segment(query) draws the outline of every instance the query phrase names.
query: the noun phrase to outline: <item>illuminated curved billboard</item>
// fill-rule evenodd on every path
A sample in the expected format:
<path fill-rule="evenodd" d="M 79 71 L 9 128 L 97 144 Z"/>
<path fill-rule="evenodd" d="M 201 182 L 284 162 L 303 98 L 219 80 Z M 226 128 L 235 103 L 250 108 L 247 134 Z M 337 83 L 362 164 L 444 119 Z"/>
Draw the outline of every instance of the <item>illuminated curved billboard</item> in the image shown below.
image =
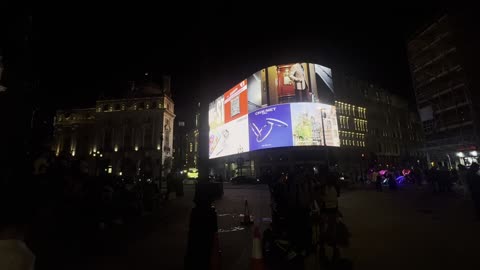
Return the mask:
<path fill-rule="evenodd" d="M 340 146 L 338 131 L 336 112 L 334 104 L 334 93 L 331 69 L 317 64 L 303 63 L 294 63 L 292 64 L 272 66 L 258 71 L 236 85 L 209 104 L 209 158 L 214 158 L 263 149 L 294 146 Z"/>

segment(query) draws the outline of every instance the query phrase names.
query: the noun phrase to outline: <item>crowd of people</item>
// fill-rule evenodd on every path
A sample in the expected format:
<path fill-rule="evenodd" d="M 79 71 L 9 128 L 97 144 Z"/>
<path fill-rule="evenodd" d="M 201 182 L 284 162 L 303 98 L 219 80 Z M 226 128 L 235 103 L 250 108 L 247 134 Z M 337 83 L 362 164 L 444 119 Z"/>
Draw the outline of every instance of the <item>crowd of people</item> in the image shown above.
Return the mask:
<path fill-rule="evenodd" d="M 339 175 L 326 167 L 315 170 L 311 168 L 301 167 L 294 173 L 282 172 L 269 183 L 272 201 L 272 226 L 264 233 L 264 245 L 267 256 L 267 261 L 272 264 L 278 269 L 297 267 L 302 270 L 306 260 L 312 256 L 318 256 L 323 264 L 340 262 L 340 246 L 348 244 L 349 234 L 347 228 L 341 220 L 342 216 L 338 207 L 338 198 L 340 194 Z M 328 258 L 326 250 L 331 248 L 332 252 L 331 258 Z M 285 260 L 277 260 L 281 257 Z"/>
<path fill-rule="evenodd" d="M 169 199 L 161 193 L 161 182 L 156 179 L 147 178 L 143 175 L 138 175 L 134 177 L 116 176 L 105 171 L 97 175 L 90 175 L 88 164 L 80 159 L 75 160 L 59 157 L 50 157 L 46 156 L 35 160 L 31 170 L 26 169 L 25 163 L 19 163 L 18 167 L 11 170 L 14 174 L 2 178 L 0 189 L 2 216 L 0 224 L 0 237 L 12 238 L 11 231 L 15 232 L 17 238 L 29 246 L 37 258 L 39 269 L 46 265 L 50 266 L 60 263 L 57 255 L 67 253 L 74 254 L 89 252 L 92 239 L 105 235 L 114 228 L 120 228 L 126 224 L 134 222 L 144 215 L 157 209 L 164 200 Z M 175 177 L 168 177 L 169 191 L 174 191 Z"/>

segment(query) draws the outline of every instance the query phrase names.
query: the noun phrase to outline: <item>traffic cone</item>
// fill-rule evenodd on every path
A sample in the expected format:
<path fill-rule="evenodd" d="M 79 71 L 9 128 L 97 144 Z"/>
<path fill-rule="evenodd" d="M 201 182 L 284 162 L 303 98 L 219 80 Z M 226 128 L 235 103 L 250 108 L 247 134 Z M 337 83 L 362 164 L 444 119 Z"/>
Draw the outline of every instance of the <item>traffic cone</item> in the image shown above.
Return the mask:
<path fill-rule="evenodd" d="M 245 199 L 244 216 L 243 221 L 240 223 L 243 225 L 249 225 L 253 224 L 253 220 L 252 222 L 251 217 L 249 213 L 248 205 L 248 201 L 246 200 Z"/>
<path fill-rule="evenodd" d="M 254 232 L 251 261 L 251 270 L 265 270 L 264 265 L 262 251 L 262 247 L 260 231 L 258 227 L 259 226 L 256 226 Z"/>
<path fill-rule="evenodd" d="M 216 232 L 215 231 L 213 238 L 212 248 L 210 262 L 210 270 L 220 270 L 221 268 L 221 251 L 219 245 L 218 233 Z"/>

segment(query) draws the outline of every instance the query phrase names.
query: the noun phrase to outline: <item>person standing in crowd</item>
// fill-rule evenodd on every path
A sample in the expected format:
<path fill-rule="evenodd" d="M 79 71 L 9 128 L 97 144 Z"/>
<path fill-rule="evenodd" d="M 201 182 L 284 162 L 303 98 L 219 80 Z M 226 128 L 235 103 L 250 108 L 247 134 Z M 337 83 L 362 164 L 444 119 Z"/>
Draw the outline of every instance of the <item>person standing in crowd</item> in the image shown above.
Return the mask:
<path fill-rule="evenodd" d="M 480 180 L 479 169 L 480 167 L 478 163 L 472 163 L 468 172 L 467 177 L 468 184 L 474 206 L 476 213 L 477 219 L 479 219 L 480 221 Z"/>
<path fill-rule="evenodd" d="M 170 171 L 167 175 L 166 179 L 167 183 L 167 189 L 165 197 L 165 200 L 169 200 L 170 194 L 170 193 L 174 191 L 175 179 L 174 174 L 171 172 Z"/>
<path fill-rule="evenodd" d="M 463 194 L 464 198 L 468 198 L 469 192 L 467 180 L 467 169 L 464 165 L 460 164 L 458 166 L 458 183 L 463 189 Z"/>
<path fill-rule="evenodd" d="M 325 246 L 327 244 L 331 246 L 333 250 L 333 255 L 332 260 L 336 260 L 340 258 L 340 251 L 337 245 L 336 240 L 336 229 L 337 219 L 340 215 L 338 208 L 338 198 L 340 195 L 340 186 L 338 182 L 338 177 L 333 173 L 329 173 L 327 177 L 327 181 L 323 193 L 323 200 L 321 208 L 321 212 L 323 216 L 325 223 L 323 230 L 324 237 L 320 244 L 319 252 L 321 260 L 326 261 Z"/>
<path fill-rule="evenodd" d="M 35 256 L 32 251 L 28 248 L 24 240 L 27 230 L 27 226 L 31 221 L 30 219 L 33 215 L 34 210 L 29 203 L 32 196 L 29 192 L 25 192 L 26 188 L 15 184 L 6 185 L 2 183 L 0 198 L 0 269 L 11 270 L 34 270 Z"/>
<path fill-rule="evenodd" d="M 381 174 L 379 173 L 377 173 L 375 181 L 376 190 L 379 192 L 383 191 L 382 190 L 382 184 L 383 178 Z"/>
<path fill-rule="evenodd" d="M 389 188 L 391 190 L 397 190 L 397 184 L 394 173 L 392 172 L 394 171 L 389 171 L 391 172 L 388 172 L 387 176 Z"/>

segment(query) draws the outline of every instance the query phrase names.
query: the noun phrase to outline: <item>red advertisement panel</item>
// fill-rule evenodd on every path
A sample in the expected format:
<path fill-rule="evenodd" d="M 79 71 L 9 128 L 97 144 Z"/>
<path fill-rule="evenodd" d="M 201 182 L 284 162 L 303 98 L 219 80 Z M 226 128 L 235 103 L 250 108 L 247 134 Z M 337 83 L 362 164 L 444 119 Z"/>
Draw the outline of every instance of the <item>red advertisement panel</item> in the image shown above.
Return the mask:
<path fill-rule="evenodd" d="M 247 84 L 247 80 L 244 80 L 232 88 L 224 94 L 224 107 L 225 123 L 229 122 L 240 117 L 248 114 L 248 103 Z"/>

